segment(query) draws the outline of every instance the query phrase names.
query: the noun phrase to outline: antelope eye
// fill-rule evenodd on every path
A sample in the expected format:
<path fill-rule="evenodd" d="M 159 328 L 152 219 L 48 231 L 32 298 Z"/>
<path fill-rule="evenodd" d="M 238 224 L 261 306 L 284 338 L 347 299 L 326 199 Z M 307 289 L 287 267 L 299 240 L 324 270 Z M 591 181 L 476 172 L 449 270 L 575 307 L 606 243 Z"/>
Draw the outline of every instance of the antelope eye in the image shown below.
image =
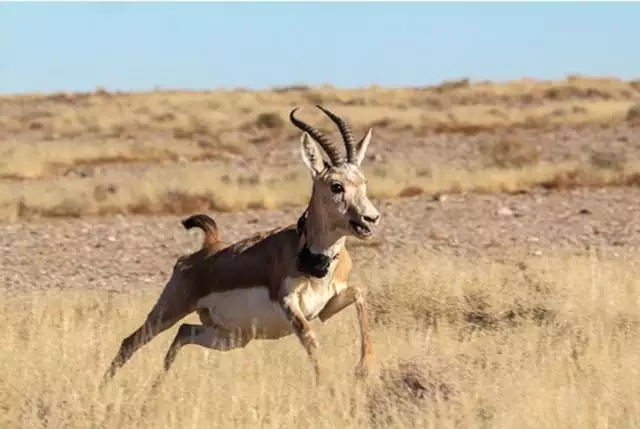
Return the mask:
<path fill-rule="evenodd" d="M 332 184 L 331 185 L 331 189 L 332 193 L 336 194 L 344 192 L 344 188 L 342 184 L 338 183 L 334 183 Z"/>

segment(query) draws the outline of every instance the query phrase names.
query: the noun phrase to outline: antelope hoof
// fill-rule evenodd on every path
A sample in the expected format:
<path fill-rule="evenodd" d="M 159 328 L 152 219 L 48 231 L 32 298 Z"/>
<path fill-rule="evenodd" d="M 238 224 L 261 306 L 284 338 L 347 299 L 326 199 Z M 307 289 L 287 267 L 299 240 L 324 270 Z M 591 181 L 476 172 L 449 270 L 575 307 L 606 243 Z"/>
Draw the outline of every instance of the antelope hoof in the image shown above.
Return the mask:
<path fill-rule="evenodd" d="M 364 380 L 368 377 L 369 373 L 369 367 L 367 362 L 363 361 L 359 362 L 355 369 L 355 374 L 356 378 L 360 380 Z"/>
<path fill-rule="evenodd" d="M 315 375 L 315 383 L 316 387 L 319 387 L 323 385 L 324 381 L 324 379 L 319 372 L 316 372 Z"/>
<path fill-rule="evenodd" d="M 98 391 L 103 393 L 106 388 L 106 387 L 110 382 L 113 377 L 113 376 L 108 370 L 102 377 L 98 386 Z"/>

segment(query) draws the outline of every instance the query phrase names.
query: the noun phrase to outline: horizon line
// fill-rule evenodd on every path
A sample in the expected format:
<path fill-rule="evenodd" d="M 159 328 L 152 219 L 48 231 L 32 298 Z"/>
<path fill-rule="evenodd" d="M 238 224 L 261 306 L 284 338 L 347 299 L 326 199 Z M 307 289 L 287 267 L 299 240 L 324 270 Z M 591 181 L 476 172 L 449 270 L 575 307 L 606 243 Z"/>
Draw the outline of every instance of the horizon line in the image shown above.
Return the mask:
<path fill-rule="evenodd" d="M 344 91 L 376 89 L 400 90 L 405 89 L 416 90 L 434 88 L 448 84 L 453 84 L 467 81 L 469 85 L 487 85 L 491 84 L 500 85 L 527 81 L 541 83 L 545 83 L 568 81 L 575 79 L 590 80 L 610 80 L 630 83 L 640 81 L 640 77 L 625 77 L 621 75 L 603 74 L 587 74 L 568 72 L 561 77 L 545 78 L 540 78 L 524 75 L 516 78 L 506 79 L 476 79 L 463 76 L 440 80 L 434 83 L 419 85 L 383 85 L 374 83 L 358 86 L 341 86 L 330 83 L 314 84 L 309 84 L 302 82 L 297 82 L 289 84 L 273 85 L 266 87 L 247 86 L 185 87 L 166 87 L 156 84 L 146 88 L 112 88 L 108 85 L 98 85 L 91 90 L 64 90 L 66 89 L 43 91 L 8 92 L 0 92 L 0 97 L 50 95 L 70 93 L 75 94 L 94 94 L 102 92 L 119 95 L 153 93 L 191 93 L 234 92 L 269 92 L 322 89 L 335 89 Z"/>

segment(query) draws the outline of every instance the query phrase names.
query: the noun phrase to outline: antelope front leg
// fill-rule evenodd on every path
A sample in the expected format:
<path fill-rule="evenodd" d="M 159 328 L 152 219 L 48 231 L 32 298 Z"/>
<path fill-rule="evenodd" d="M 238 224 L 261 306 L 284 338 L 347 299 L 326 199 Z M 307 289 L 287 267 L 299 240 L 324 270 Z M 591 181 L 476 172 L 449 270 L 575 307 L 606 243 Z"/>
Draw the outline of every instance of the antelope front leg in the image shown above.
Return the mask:
<path fill-rule="evenodd" d="M 355 303 L 361 339 L 361 355 L 360 360 L 356 368 L 356 376 L 359 378 L 364 378 L 368 375 L 369 369 L 369 364 L 373 354 L 371 344 L 368 317 L 364 295 L 360 288 L 349 286 L 331 299 L 319 314 L 318 317 L 323 323 L 336 314 L 345 308 Z"/>
<path fill-rule="evenodd" d="M 318 359 L 318 346 L 316 338 L 300 308 L 298 295 L 294 292 L 281 299 L 281 306 L 287 318 L 291 324 L 295 333 L 301 342 L 312 362 L 316 376 L 316 382 L 320 383 L 320 371 Z"/>

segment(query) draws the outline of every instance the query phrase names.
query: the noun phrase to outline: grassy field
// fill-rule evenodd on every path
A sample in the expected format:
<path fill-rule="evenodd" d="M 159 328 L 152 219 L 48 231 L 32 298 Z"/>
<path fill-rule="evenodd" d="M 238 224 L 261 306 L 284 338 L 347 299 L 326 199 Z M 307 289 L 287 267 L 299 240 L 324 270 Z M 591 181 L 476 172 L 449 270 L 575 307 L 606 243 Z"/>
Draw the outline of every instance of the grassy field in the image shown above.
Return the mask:
<path fill-rule="evenodd" d="M 637 254 L 612 254 L 595 250 L 586 256 L 558 253 L 507 262 L 470 261 L 411 251 L 407 268 L 392 266 L 356 271 L 354 281 L 368 286 L 376 357 L 374 371 L 365 385 L 355 385 L 351 376 L 358 355 L 355 310 L 348 309 L 324 325 L 315 322 L 329 379 L 324 388 L 312 388 L 312 369 L 295 337 L 275 342 L 256 342 L 229 354 L 185 347 L 159 395 L 147 395 L 175 329 L 163 334 L 136 355 L 102 395 L 96 387 L 120 340 L 142 322 L 161 285 L 134 294 L 79 290 L 0 299 L 1 342 L 0 370 L 0 427 L 56 428 L 183 427 L 373 428 L 442 427 L 487 428 L 636 428 L 640 423 L 639 365 L 640 361 L 640 328 Z"/>
<path fill-rule="evenodd" d="M 323 324 L 314 320 L 327 380 L 323 387 L 313 387 L 313 370 L 297 338 L 250 343 L 246 348 L 224 353 L 186 346 L 159 393 L 149 393 L 176 328 L 164 333 L 136 354 L 102 393 L 97 384 L 123 338 L 140 325 L 164 285 L 156 283 L 171 256 L 197 246 L 201 237 L 183 232 L 177 219 L 124 217 L 27 223 L 36 217 L 77 217 L 123 213 L 147 214 L 228 211 L 306 204 L 311 180 L 299 159 L 298 132 L 286 118 L 292 106 L 303 105 L 300 116 L 328 131 L 333 128 L 311 105 L 320 102 L 349 120 L 359 135 L 372 124 L 375 138 L 364 168 L 370 180 L 369 195 L 385 199 L 414 195 L 477 192 L 526 192 L 532 189 L 640 185 L 640 141 L 635 137 L 640 121 L 640 82 L 572 76 L 560 81 L 470 82 L 462 79 L 427 88 L 350 90 L 298 86 L 259 92 L 240 89 L 196 92 L 156 90 L 144 93 L 115 93 L 102 89 L 83 94 L 25 94 L 0 97 L 0 222 L 19 222 L 1 226 L 0 245 L 7 255 L 1 264 L 0 313 L 0 428 L 345 428 L 574 428 L 604 429 L 640 427 L 640 300 L 637 228 L 633 222 L 637 189 L 525 195 L 474 196 L 377 202 L 388 226 L 372 243 L 349 242 L 356 264 L 351 282 L 367 287 L 375 358 L 369 380 L 358 385 L 352 376 L 360 348 L 354 307 Z M 296 213 L 215 214 L 226 238 L 243 235 L 251 228 L 296 220 Z"/>
<path fill-rule="evenodd" d="M 242 131 L 250 134 L 246 141 L 265 142 L 270 133 L 291 132 L 286 115 L 293 105 L 342 105 L 341 111 L 360 130 L 370 125 L 380 127 L 413 128 L 426 132 L 463 132 L 468 133 L 514 127 L 551 127 L 562 124 L 581 125 L 606 125 L 626 120 L 630 106 L 640 100 L 640 81 L 623 81 L 613 78 L 596 78 L 571 76 L 561 81 L 541 81 L 525 79 L 509 82 L 471 82 L 466 79 L 444 83 L 432 87 L 391 89 L 376 87 L 346 90 L 326 86 L 318 88 L 295 86 L 266 91 L 234 90 L 216 90 L 205 92 L 161 91 L 138 93 L 111 93 L 101 88 L 91 93 L 30 94 L 0 97 L 0 102 L 7 114 L 2 120 L 4 135 L 29 134 L 48 140 L 92 136 L 104 138 L 127 138 L 156 133 L 168 134 L 177 140 L 189 140 L 197 137 L 214 139 L 224 133 Z"/>
<path fill-rule="evenodd" d="M 292 106 L 305 106 L 302 117 L 328 131 L 329 121 L 310 106 L 321 102 L 349 120 L 358 134 L 374 126 L 373 159 L 365 162 L 373 197 L 388 198 L 424 193 L 522 191 L 541 186 L 549 188 L 630 184 L 640 183 L 640 159 L 614 151 L 600 138 L 583 158 L 545 157 L 535 142 L 552 139 L 549 134 L 558 129 L 586 130 L 571 141 L 588 139 L 589 130 L 637 126 L 640 122 L 640 81 L 571 76 L 561 81 L 470 82 L 463 79 L 425 88 L 388 89 L 376 87 L 349 90 L 330 87 L 311 88 L 300 86 L 263 91 L 219 90 L 204 92 L 160 91 L 141 93 L 112 93 L 100 88 L 91 93 L 27 94 L 0 97 L 0 222 L 42 216 L 78 216 L 117 213 L 181 213 L 197 210 L 239 210 L 256 207 L 268 208 L 305 202 L 308 195 L 308 177 L 297 156 L 299 132 L 286 118 Z M 457 144 L 442 147 L 442 157 L 422 154 L 417 142 L 424 141 L 426 150 L 435 145 L 434 139 L 441 136 L 481 137 L 468 152 L 476 158 L 472 166 L 449 162 Z M 537 138 L 522 138 L 524 131 L 540 133 Z"/>

